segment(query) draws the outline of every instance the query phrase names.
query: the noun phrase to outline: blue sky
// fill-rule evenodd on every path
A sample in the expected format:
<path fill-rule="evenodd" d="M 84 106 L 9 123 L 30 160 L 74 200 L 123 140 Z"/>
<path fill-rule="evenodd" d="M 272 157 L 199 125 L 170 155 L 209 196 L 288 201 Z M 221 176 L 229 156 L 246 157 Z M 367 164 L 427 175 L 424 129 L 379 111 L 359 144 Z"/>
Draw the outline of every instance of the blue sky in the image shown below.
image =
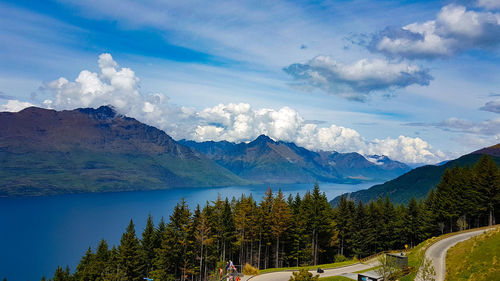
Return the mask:
<path fill-rule="evenodd" d="M 364 154 L 385 154 L 395 159 L 411 163 L 433 163 L 500 142 L 500 0 L 459 1 L 131 1 L 125 0 L 71 1 L 0 1 L 0 110 L 16 111 L 30 105 L 61 109 L 111 104 L 119 111 L 162 129 L 177 139 L 248 141 L 262 133 L 316 150 L 357 151 Z"/>

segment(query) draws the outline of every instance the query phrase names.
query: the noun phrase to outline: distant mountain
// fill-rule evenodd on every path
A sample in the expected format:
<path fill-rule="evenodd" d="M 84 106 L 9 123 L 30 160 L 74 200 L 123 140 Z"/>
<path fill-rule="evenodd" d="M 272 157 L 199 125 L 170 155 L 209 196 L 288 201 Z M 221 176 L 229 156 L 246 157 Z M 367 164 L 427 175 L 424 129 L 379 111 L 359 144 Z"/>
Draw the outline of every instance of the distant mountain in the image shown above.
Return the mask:
<path fill-rule="evenodd" d="M 377 181 L 391 179 L 411 169 L 405 164 L 391 160 L 384 156 L 371 156 L 370 161 L 358 153 L 318 152 L 311 151 L 289 142 L 275 141 L 265 135 L 261 135 L 252 142 L 237 144 L 225 141 L 216 142 L 212 141 L 200 142 L 181 140 L 180 143 L 195 149 L 242 178 L 253 182 L 270 183 L 308 183 L 316 181 L 347 183 L 355 183 L 363 181 Z"/>
<path fill-rule="evenodd" d="M 434 165 L 429 165 L 417 168 L 383 184 L 373 186 L 368 189 L 354 192 L 343 195 L 348 196 L 351 200 L 367 202 L 377 199 L 379 197 L 384 197 L 388 196 L 394 203 L 408 203 L 411 197 L 420 198 L 425 198 L 430 190 L 436 186 L 440 181 L 442 175 L 446 169 L 456 166 L 462 167 L 475 164 L 484 154 L 489 155 L 500 167 L 500 144 L 482 149 L 463 156 L 457 159 Z M 340 195 L 331 201 L 334 206 L 340 201 Z"/>
<path fill-rule="evenodd" d="M 160 189 L 172 187 L 187 187 L 222 186 L 248 183 L 203 155 L 175 141 L 163 131 L 118 114 L 111 107 L 103 106 L 97 109 L 88 108 L 65 111 L 58 111 L 32 107 L 23 110 L 17 113 L 0 112 L 0 196 L 31 195 L 109 191 Z"/>

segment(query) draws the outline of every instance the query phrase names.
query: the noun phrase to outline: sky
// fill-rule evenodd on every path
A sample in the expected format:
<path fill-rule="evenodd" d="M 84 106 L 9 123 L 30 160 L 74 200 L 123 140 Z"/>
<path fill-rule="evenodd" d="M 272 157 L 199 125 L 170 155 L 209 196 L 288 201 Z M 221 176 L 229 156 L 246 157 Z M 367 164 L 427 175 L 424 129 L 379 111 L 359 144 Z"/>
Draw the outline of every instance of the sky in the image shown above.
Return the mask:
<path fill-rule="evenodd" d="M 250 141 L 263 133 L 277 140 L 294 142 L 308 149 L 383 155 L 407 163 L 438 163 L 500 142 L 500 0 L 448 1 L 243 1 L 157 1 L 104 0 L 16 1 L 0 1 L 0 111 L 18 111 L 31 105 L 58 110 L 111 105 L 120 113 L 161 129 L 176 139 L 211 140 Z"/>

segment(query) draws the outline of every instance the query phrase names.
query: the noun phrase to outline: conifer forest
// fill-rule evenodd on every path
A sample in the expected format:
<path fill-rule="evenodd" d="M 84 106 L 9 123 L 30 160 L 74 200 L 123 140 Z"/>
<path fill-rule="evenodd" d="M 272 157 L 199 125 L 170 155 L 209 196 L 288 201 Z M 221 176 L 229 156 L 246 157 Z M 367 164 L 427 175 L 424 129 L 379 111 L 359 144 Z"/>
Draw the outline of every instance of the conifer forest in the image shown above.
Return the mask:
<path fill-rule="evenodd" d="M 285 197 L 282 191 L 273 192 L 269 188 L 263 198 L 254 198 L 250 195 L 243 195 L 239 198 L 220 198 L 203 206 L 189 207 L 183 200 L 177 204 L 168 219 L 161 218 L 155 223 L 150 215 L 144 229 L 138 234 L 131 220 L 123 234 L 119 245 L 111 246 L 103 239 L 95 250 L 89 247 L 74 271 L 59 266 L 51 279 L 55 281 L 72 280 L 142 280 L 146 277 L 156 280 L 212 280 L 219 268 L 225 268 L 226 262 L 232 260 L 238 266 L 249 264 L 260 269 L 329 263 L 353 257 L 361 258 L 386 250 L 404 249 L 405 243 L 412 247 L 431 237 L 460 230 L 494 224 L 500 212 L 500 171 L 489 157 L 485 156 L 473 167 L 456 167 L 446 170 L 440 183 L 422 200 L 411 199 L 408 205 L 394 204 L 386 197 L 368 203 L 354 202 L 344 197 L 337 206 L 332 207 L 317 183 L 311 191 L 305 194 Z"/>

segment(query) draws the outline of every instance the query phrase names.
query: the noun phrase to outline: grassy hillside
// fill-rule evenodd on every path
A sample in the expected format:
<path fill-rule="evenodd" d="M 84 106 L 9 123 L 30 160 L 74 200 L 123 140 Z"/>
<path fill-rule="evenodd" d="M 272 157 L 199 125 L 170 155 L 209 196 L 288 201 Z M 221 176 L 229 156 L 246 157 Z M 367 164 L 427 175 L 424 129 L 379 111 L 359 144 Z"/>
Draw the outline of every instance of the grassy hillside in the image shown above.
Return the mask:
<path fill-rule="evenodd" d="M 447 267 L 445 280 L 453 281 L 470 280 L 478 281 L 495 280 L 500 280 L 500 227 L 496 229 L 458 244 L 451 248 L 447 253 L 446 262 Z"/>
<path fill-rule="evenodd" d="M 432 166 L 430 165 L 417 168 L 393 180 L 383 183 L 385 184 L 376 185 L 366 190 L 362 190 L 355 192 L 349 194 L 350 199 L 357 201 L 369 202 L 371 200 L 375 200 L 379 197 L 385 198 L 387 195 L 393 203 L 408 203 L 412 197 L 419 198 L 424 198 L 433 187 L 434 189 L 440 181 L 443 174 L 446 169 L 456 166 L 461 166 L 461 167 L 474 165 L 481 158 L 482 154 L 468 154 L 457 159 L 450 161 L 443 165 L 439 166 Z M 499 167 L 500 165 L 500 157 L 490 156 Z M 339 202 L 340 196 L 330 202 L 335 205 Z"/>

